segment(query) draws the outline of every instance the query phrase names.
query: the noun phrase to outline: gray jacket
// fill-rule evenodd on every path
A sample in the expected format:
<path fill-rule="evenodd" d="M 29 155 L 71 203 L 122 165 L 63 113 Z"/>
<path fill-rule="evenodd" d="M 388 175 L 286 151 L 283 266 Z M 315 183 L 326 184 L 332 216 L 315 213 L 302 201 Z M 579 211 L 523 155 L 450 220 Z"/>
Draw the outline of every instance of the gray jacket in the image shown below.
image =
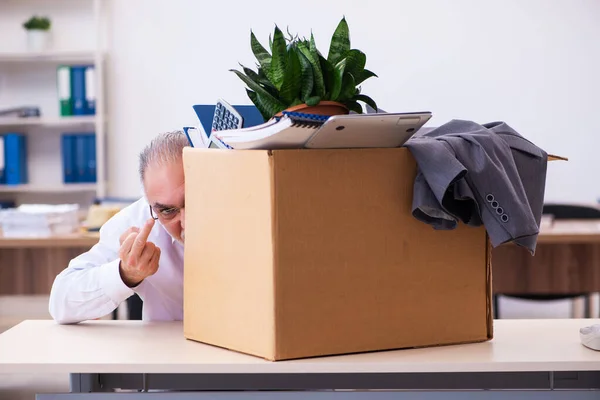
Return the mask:
<path fill-rule="evenodd" d="M 505 123 L 497 122 L 481 125 L 470 121 L 453 120 L 428 132 L 419 132 L 405 144 L 414 157 L 418 165 L 418 173 L 414 183 L 413 206 L 413 216 L 437 229 L 455 229 L 459 220 L 471 226 L 484 225 L 494 247 L 506 242 L 512 241 L 526 248 L 534 255 L 543 207 L 547 165 L 547 153 L 524 138 Z"/>

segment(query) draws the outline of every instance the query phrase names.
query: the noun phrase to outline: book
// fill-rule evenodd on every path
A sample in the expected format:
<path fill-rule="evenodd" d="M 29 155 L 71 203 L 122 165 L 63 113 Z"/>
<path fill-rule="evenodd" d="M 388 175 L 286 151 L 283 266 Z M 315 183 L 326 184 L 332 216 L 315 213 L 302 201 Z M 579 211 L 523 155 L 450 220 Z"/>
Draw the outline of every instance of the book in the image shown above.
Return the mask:
<path fill-rule="evenodd" d="M 283 116 L 279 118 L 274 118 L 262 124 L 248 128 L 225 130 L 213 132 L 214 137 L 211 141 L 218 140 L 224 144 L 227 148 L 244 150 L 251 149 L 282 149 L 303 148 L 305 144 L 318 128 L 325 122 L 328 117 L 318 116 L 312 114 L 292 113 L 283 113 Z"/>

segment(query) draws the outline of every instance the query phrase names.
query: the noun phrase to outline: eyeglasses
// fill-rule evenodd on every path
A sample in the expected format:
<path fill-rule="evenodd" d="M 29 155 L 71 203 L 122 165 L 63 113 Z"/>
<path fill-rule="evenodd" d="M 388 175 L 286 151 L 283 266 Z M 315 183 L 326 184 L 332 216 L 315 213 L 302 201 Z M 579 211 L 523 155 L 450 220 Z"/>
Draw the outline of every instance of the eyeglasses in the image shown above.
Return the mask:
<path fill-rule="evenodd" d="M 171 208 L 163 209 L 159 211 L 155 211 L 151 205 L 149 207 L 151 217 L 155 220 L 169 221 L 175 218 L 180 212 L 183 207 L 175 207 Z"/>

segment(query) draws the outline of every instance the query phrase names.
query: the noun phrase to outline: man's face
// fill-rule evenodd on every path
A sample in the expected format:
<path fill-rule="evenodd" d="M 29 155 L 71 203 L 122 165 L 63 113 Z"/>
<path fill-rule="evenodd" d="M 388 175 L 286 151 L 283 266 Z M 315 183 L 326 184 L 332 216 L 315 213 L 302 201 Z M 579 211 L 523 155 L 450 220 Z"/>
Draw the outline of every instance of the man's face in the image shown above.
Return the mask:
<path fill-rule="evenodd" d="M 176 162 L 160 165 L 154 164 L 148 165 L 145 174 L 144 187 L 148 201 L 152 209 L 154 217 L 158 217 L 158 221 L 162 224 L 172 237 L 182 243 L 184 242 L 185 218 L 184 174 L 182 160 L 180 159 Z"/>

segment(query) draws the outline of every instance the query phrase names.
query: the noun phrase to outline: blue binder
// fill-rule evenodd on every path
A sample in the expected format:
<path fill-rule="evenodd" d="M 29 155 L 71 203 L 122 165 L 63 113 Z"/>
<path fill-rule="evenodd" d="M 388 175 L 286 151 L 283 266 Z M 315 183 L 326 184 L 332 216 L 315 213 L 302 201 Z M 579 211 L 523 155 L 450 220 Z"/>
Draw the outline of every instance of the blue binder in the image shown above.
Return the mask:
<path fill-rule="evenodd" d="M 0 159 L 1 157 L 0 164 L 0 184 L 5 184 L 5 155 L 4 136 L 0 134 Z"/>
<path fill-rule="evenodd" d="M 85 136 L 86 162 L 85 182 L 93 183 L 97 181 L 96 160 L 96 134 L 89 134 Z"/>
<path fill-rule="evenodd" d="M 87 115 L 87 102 L 86 98 L 85 81 L 85 76 L 86 66 L 71 66 L 71 96 L 73 107 L 73 115 Z"/>
<path fill-rule="evenodd" d="M 7 185 L 15 185 L 28 183 L 27 156 L 27 146 L 26 135 L 19 133 L 8 133 L 4 135 L 5 179 Z"/>
<path fill-rule="evenodd" d="M 96 82 L 95 65 L 90 65 L 85 68 L 85 113 L 88 115 L 96 115 Z"/>
<path fill-rule="evenodd" d="M 87 135 L 83 133 L 78 133 L 74 135 L 75 149 L 74 155 L 75 173 L 75 182 L 80 183 L 86 182 L 87 172 L 88 168 L 87 161 L 87 157 L 86 144 L 87 140 L 86 137 Z"/>
<path fill-rule="evenodd" d="M 72 183 L 76 182 L 75 171 L 75 136 L 72 134 L 63 134 L 61 137 L 61 148 L 63 167 L 63 183 Z"/>

